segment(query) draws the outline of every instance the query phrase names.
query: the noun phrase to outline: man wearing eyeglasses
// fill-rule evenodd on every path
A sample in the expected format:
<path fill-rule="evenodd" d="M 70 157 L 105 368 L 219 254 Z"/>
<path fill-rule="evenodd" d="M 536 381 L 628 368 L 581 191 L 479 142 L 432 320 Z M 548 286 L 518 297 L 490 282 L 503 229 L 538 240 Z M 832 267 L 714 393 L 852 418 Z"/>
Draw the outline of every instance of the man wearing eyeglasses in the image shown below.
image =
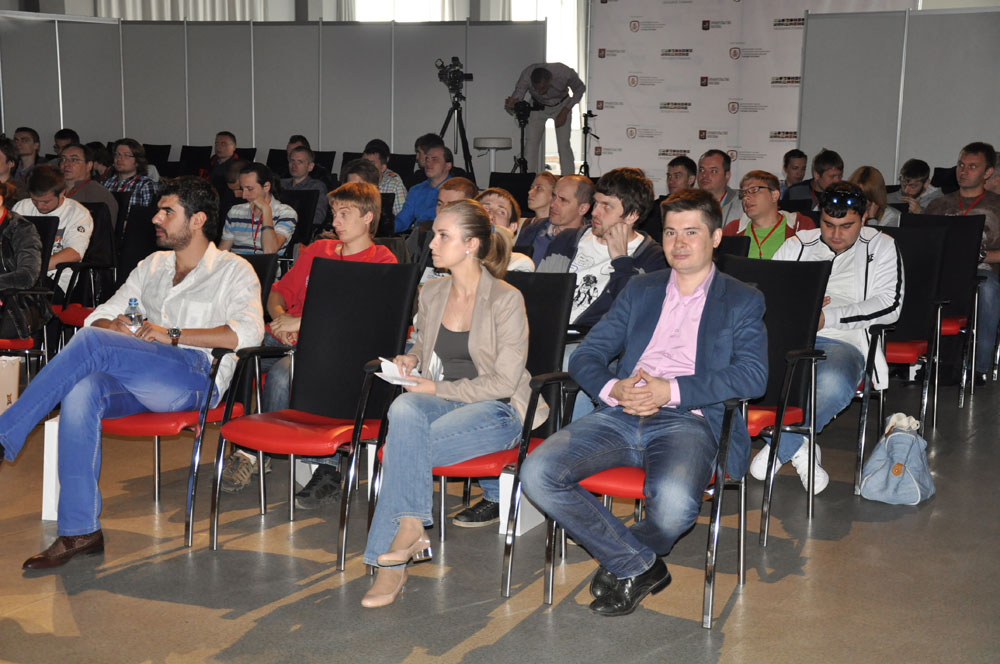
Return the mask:
<path fill-rule="evenodd" d="M 800 231 L 786 241 L 773 256 L 773 260 L 806 261 L 832 261 L 832 267 L 820 316 L 815 348 L 824 352 L 826 359 L 817 363 L 816 394 L 816 432 L 820 431 L 841 411 L 849 405 L 862 378 L 870 339 L 867 328 L 875 324 L 889 324 L 898 320 L 904 293 L 902 263 L 893 239 L 876 228 L 863 225 L 867 202 L 862 189 L 850 182 L 840 182 L 827 187 L 821 198 L 820 228 Z M 808 452 L 804 435 L 782 433 L 777 458 L 779 464 L 791 461 L 805 488 L 808 481 Z M 880 348 L 875 357 L 874 386 L 880 390 L 888 384 L 888 366 Z M 766 475 L 769 445 L 765 445 L 750 464 L 750 474 L 761 481 Z M 814 493 L 820 493 L 829 484 L 829 475 L 820 466 L 820 453 L 816 448 Z"/>
<path fill-rule="evenodd" d="M 930 183 L 930 168 L 927 162 L 917 159 L 910 159 L 904 163 L 899 173 L 900 189 L 887 195 L 887 204 L 894 204 L 907 203 L 909 213 L 920 214 L 929 203 L 942 195 L 941 190 Z"/>
<path fill-rule="evenodd" d="M 119 206 L 114 196 L 103 186 L 91 178 L 93 167 L 93 157 L 90 149 L 78 143 L 70 143 L 62 148 L 60 163 L 60 168 L 64 178 L 67 197 L 82 203 L 100 202 L 107 206 L 112 220 L 116 220 Z"/>
<path fill-rule="evenodd" d="M 815 229 L 815 225 L 809 217 L 798 213 L 778 210 L 779 182 L 776 176 L 765 171 L 755 170 L 748 173 L 742 178 L 738 192 L 744 211 L 740 218 L 730 222 L 724 227 L 723 236 L 749 236 L 751 240 L 747 257 L 761 259 L 770 259 L 784 242 L 800 230 Z"/>

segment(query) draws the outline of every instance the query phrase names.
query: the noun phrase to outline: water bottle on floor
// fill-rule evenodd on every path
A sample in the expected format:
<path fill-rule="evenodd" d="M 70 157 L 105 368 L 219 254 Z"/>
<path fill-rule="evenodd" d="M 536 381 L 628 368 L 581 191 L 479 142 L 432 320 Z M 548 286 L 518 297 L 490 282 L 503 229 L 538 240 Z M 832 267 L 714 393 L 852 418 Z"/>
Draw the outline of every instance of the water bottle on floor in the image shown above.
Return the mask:
<path fill-rule="evenodd" d="M 130 298 L 124 314 L 128 321 L 127 325 L 130 331 L 134 334 L 140 329 L 145 318 L 142 311 L 139 306 L 138 299 L 136 298 Z"/>

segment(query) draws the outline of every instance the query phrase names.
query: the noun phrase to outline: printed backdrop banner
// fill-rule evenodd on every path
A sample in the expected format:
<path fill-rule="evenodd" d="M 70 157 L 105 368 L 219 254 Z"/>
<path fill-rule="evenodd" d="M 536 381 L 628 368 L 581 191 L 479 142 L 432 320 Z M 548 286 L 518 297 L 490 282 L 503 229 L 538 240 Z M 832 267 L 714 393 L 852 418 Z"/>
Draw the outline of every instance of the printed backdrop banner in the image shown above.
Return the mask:
<path fill-rule="evenodd" d="M 805 12 L 820 13 L 916 9 L 916 0 L 592 0 L 588 93 L 588 107 L 599 116 L 592 127 L 598 137 L 590 146 L 591 173 L 597 175 L 619 166 L 639 166 L 652 180 L 658 195 L 666 194 L 666 163 L 682 154 L 695 159 L 712 147 L 726 151 L 733 160 L 730 184 L 735 189 L 741 176 L 750 170 L 763 169 L 782 177 L 782 154 L 797 146 L 803 39 Z M 850 35 L 845 35 L 844 48 L 850 48 Z"/>

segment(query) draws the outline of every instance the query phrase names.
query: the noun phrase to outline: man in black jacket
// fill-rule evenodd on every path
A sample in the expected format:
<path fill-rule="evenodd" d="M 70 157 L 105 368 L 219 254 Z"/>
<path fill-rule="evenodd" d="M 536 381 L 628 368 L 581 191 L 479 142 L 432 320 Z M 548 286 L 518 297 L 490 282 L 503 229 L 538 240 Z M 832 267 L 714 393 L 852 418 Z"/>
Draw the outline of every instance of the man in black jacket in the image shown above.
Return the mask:
<path fill-rule="evenodd" d="M 13 193 L 16 187 L 11 183 L 1 183 L 0 188 L 0 293 L 11 290 L 18 290 L 30 288 L 37 282 L 42 266 L 40 238 L 34 225 L 22 216 L 7 209 L 5 199 Z M 14 306 L 8 306 L 2 310 L 3 314 L 0 320 L 0 338 L 25 338 L 33 332 L 22 308 Z"/>

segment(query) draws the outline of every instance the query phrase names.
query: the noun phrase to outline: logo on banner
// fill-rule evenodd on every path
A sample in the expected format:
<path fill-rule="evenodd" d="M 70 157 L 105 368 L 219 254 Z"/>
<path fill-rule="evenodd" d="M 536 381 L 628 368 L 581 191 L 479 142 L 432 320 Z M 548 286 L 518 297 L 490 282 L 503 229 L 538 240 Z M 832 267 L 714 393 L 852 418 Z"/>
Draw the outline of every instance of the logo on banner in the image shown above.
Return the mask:
<path fill-rule="evenodd" d="M 629 27 L 630 31 L 634 33 L 639 31 L 640 27 L 640 22 L 637 20 L 633 20 L 629 22 Z"/>
<path fill-rule="evenodd" d="M 776 76 L 771 78 L 771 86 L 773 87 L 796 86 L 801 84 L 801 76 Z"/>
<path fill-rule="evenodd" d="M 733 47 L 729 49 L 729 55 L 732 60 L 736 60 L 740 59 L 741 55 L 741 49 L 738 47 Z"/>
<path fill-rule="evenodd" d="M 661 49 L 660 56 L 664 58 L 671 57 L 671 58 L 676 57 L 687 58 L 691 56 L 693 49 L 687 48 L 677 48 L 675 49 Z"/>
<path fill-rule="evenodd" d="M 598 51 L 598 58 L 602 58 L 602 59 L 606 57 L 606 49 L 604 48 L 599 48 Z"/>
<path fill-rule="evenodd" d="M 659 105 L 659 111 L 688 111 L 693 103 L 691 102 L 661 102 Z"/>
<path fill-rule="evenodd" d="M 771 131 L 768 138 L 772 141 L 793 141 L 797 140 L 797 131 Z"/>
<path fill-rule="evenodd" d="M 628 87 L 634 87 L 638 86 L 639 82 L 639 77 L 636 75 L 628 75 Z"/>
<path fill-rule="evenodd" d="M 602 147 L 598 145 L 594 147 L 594 155 L 597 156 L 601 156 L 602 154 Z"/>
<path fill-rule="evenodd" d="M 740 106 L 739 102 L 732 101 L 728 103 L 728 112 L 731 114 L 735 114 L 739 112 Z"/>
<path fill-rule="evenodd" d="M 597 100 L 596 103 L 596 109 L 599 110 L 603 110 L 604 108 L 604 100 Z"/>
<path fill-rule="evenodd" d="M 658 157 L 666 157 L 687 156 L 690 152 L 690 150 L 684 149 L 670 148 L 672 149 L 658 149 Z"/>
<path fill-rule="evenodd" d="M 700 86 L 703 87 L 707 87 L 709 83 L 709 77 L 705 76 L 701 76 L 700 79 Z"/>
<path fill-rule="evenodd" d="M 738 158 L 738 152 L 735 150 L 728 150 L 727 153 L 731 160 L 732 161 L 736 161 Z"/>
<path fill-rule="evenodd" d="M 793 18 L 778 18 L 773 20 L 773 28 L 778 29 L 801 28 L 805 25 L 805 17 L 795 17 Z"/>
<path fill-rule="evenodd" d="M 627 127 L 625 132 L 628 139 L 632 139 L 636 138 L 637 132 L 636 127 Z"/>
<path fill-rule="evenodd" d="M 704 20 L 701 22 L 702 30 L 706 31 L 710 30 L 711 25 L 711 21 L 709 20 Z"/>
<path fill-rule="evenodd" d="M 707 138 L 707 130 L 703 129 L 702 129 L 700 130 L 699 131 L 699 136 L 698 136 L 700 140 L 706 140 Z"/>

